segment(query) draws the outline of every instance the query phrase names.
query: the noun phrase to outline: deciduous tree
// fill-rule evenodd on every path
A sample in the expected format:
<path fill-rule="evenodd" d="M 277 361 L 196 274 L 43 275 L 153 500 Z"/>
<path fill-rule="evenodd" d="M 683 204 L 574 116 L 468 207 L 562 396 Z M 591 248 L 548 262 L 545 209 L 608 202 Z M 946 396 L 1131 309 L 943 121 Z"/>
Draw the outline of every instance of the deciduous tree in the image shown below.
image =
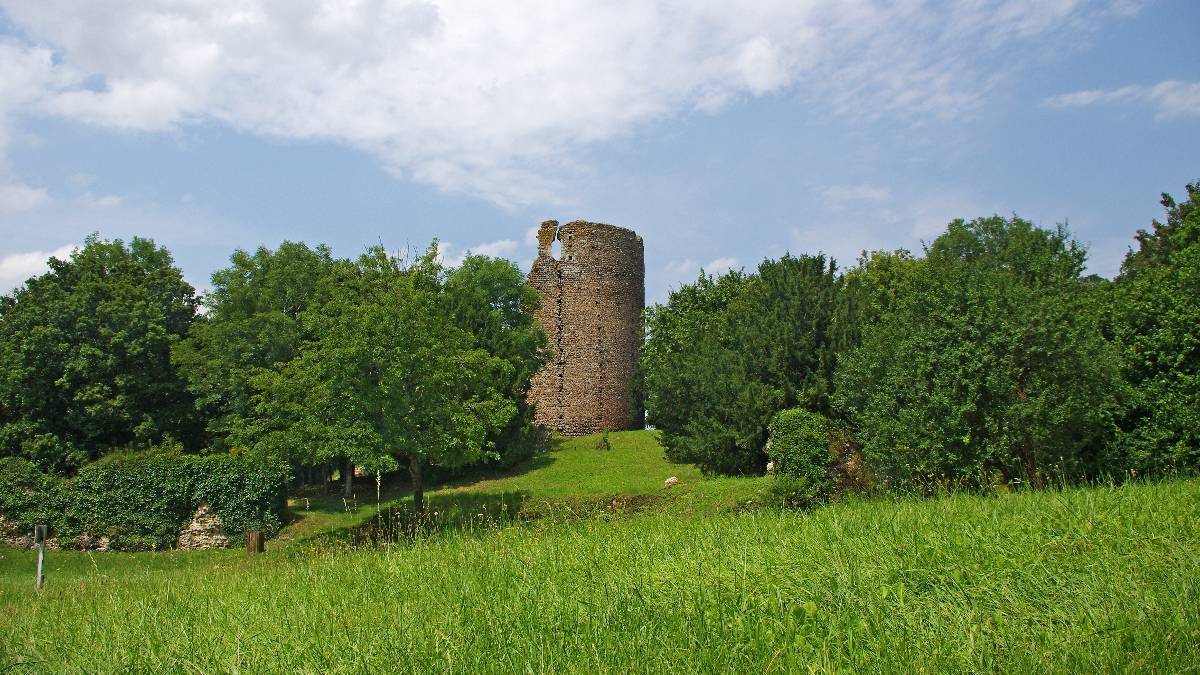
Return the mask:
<path fill-rule="evenodd" d="M 184 281 L 169 252 L 148 239 L 104 240 L 94 235 L 66 259 L 50 258 L 50 271 L 29 281 L 0 303 L 0 454 L 24 456 L 46 471 L 69 472 L 117 447 L 154 445 L 171 436 L 194 448 L 200 426 L 184 382 L 169 363 L 170 348 L 187 333 L 197 313 L 194 289 Z"/>
<path fill-rule="evenodd" d="M 1103 336 L 1098 312 L 1102 306 L 1099 287 L 1081 277 L 1086 254 L 1064 228 L 1045 230 L 1018 218 L 991 217 L 951 223 L 907 274 L 885 313 L 863 325 L 863 343 L 841 359 L 836 379 L 838 412 L 850 422 L 871 466 L 888 483 L 922 485 L 938 481 L 974 484 L 1010 478 L 1040 484 L 1052 471 L 1078 475 L 1098 470 L 1098 453 L 1112 432 L 1118 382 L 1115 352 Z"/>
<path fill-rule="evenodd" d="M 541 368 L 548 356 L 546 335 L 532 315 L 540 301 L 538 294 L 526 281 L 524 273 L 508 260 L 470 254 L 457 268 L 449 270 L 441 295 L 445 310 L 456 325 L 472 336 L 475 345 L 510 364 L 507 379 L 496 383 L 497 388 L 519 411 L 509 423 L 488 438 L 496 448 L 502 465 L 511 465 L 531 455 L 536 449 L 531 407 L 526 400 L 531 377 Z"/>
<path fill-rule="evenodd" d="M 1167 217 L 1165 224 L 1154 220 L 1150 231 L 1140 230 L 1136 236 L 1138 247 L 1127 254 L 1113 292 L 1113 331 L 1122 355 L 1123 370 L 1132 392 L 1121 418 L 1121 432 L 1113 446 L 1112 466 L 1147 473 L 1200 469 L 1200 183 L 1187 184 L 1187 197 L 1180 203 L 1165 193 L 1161 198 Z"/>
<path fill-rule="evenodd" d="M 329 248 L 323 245 L 311 248 L 305 244 L 284 241 L 275 251 L 262 247 L 252 254 L 238 249 L 230 258 L 231 265 L 212 274 L 212 289 L 203 300 L 208 312 L 193 324 L 187 337 L 173 347 L 172 362 L 187 379 L 189 389 L 195 397 L 197 412 L 206 420 L 209 444 L 216 449 L 227 448 L 227 436 L 251 410 L 252 377 L 267 369 L 275 368 L 293 359 L 306 334 L 299 315 L 310 307 L 321 304 L 321 280 L 333 272 L 334 262 Z"/>
<path fill-rule="evenodd" d="M 408 464 L 417 511 L 423 510 L 423 468 L 428 465 L 454 468 L 494 452 L 487 439 L 517 415 L 516 404 L 505 396 L 504 384 L 512 379 L 513 364 L 478 347 L 473 337 L 446 314 L 442 302 L 444 277 L 433 246 L 423 255 L 408 263 L 375 248 L 355 264 L 342 266 L 324 282 L 330 286 L 327 301 L 300 314 L 309 338 L 300 346 L 297 356 L 277 370 L 264 370 L 255 376 L 255 411 L 234 436 L 264 452 L 313 460 L 343 457 L 370 470 L 392 470 L 401 462 Z"/>

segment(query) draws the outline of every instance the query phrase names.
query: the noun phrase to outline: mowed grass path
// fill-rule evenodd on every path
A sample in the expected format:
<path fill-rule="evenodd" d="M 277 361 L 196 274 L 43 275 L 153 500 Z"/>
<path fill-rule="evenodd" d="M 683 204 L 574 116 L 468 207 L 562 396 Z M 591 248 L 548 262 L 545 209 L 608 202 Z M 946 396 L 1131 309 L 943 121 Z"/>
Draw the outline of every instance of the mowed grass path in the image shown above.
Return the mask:
<path fill-rule="evenodd" d="M 351 550 L 280 548 L 252 558 L 234 550 L 195 554 L 53 554 L 49 586 L 39 594 L 31 588 L 31 553 L 4 550 L 0 559 L 0 667 L 38 671 L 293 672 L 780 672 L 834 671 L 1183 672 L 1196 668 L 1200 637 L 1200 481 L 1177 482 L 986 497 L 853 501 L 803 514 L 772 511 L 698 513 L 660 512 L 503 528 L 486 534 L 446 533 L 412 546 Z"/>

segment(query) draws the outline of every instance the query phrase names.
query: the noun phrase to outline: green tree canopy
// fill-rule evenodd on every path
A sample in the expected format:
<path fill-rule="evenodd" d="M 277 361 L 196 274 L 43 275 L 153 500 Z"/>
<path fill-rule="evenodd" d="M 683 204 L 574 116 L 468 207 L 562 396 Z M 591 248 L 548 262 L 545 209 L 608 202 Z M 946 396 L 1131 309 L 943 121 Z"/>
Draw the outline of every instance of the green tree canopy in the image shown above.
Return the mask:
<path fill-rule="evenodd" d="M 505 396 L 504 384 L 512 379 L 513 364 L 476 346 L 476 339 L 444 312 L 444 274 L 436 260 L 436 249 L 432 248 L 409 264 L 375 248 L 354 263 L 338 264 L 334 274 L 325 279 L 327 301 L 300 314 L 308 337 L 300 346 L 296 357 L 277 369 L 265 369 L 254 376 L 254 413 L 238 428 L 234 439 L 270 454 L 309 462 L 344 457 L 353 464 L 376 470 L 389 470 L 407 462 L 413 481 L 418 511 L 422 508 L 422 470 L 428 465 L 453 468 L 478 460 L 493 450 L 487 440 L 517 414 L 515 403 Z"/>
<path fill-rule="evenodd" d="M 475 345 L 509 364 L 507 379 L 497 383 L 497 387 L 519 412 L 489 439 L 497 448 L 502 464 L 510 465 L 529 456 L 537 446 L 533 434 L 532 409 L 527 400 L 530 379 L 543 365 L 547 357 L 547 337 L 532 315 L 540 301 L 539 295 L 526 281 L 524 273 L 508 260 L 469 254 L 460 266 L 449 271 L 441 294 L 444 308 L 455 324 L 472 336 Z"/>
<path fill-rule="evenodd" d="M 717 279 L 705 277 L 670 294 L 667 304 L 648 309 L 642 369 L 650 423 L 662 431 L 664 444 L 673 459 L 698 463 L 707 471 L 732 474 L 761 473 L 766 465 L 765 445 L 769 421 L 778 410 L 795 406 L 822 411 L 827 409 L 833 370 L 833 321 L 840 282 L 834 263 L 823 256 L 804 256 L 764 261 L 752 276 L 733 271 Z"/>
<path fill-rule="evenodd" d="M 1187 198 L 1179 203 L 1165 193 L 1162 198 L 1168 222 L 1153 221 L 1151 231 L 1140 230 L 1136 236 L 1138 247 L 1127 254 L 1113 292 L 1113 332 L 1121 350 L 1124 374 L 1132 389 L 1129 403 L 1121 418 L 1121 433 L 1114 446 L 1113 466 L 1147 472 L 1200 469 L 1200 266 L 1200 183 L 1187 184 Z"/>
<path fill-rule="evenodd" d="M 273 368 L 292 360 L 305 334 L 299 315 L 312 305 L 321 303 L 322 280 L 333 272 L 334 264 L 330 249 L 323 245 L 311 248 L 305 244 L 285 241 L 275 251 L 262 247 L 252 254 L 237 249 L 230 259 L 231 265 L 212 274 L 212 291 L 203 299 L 208 311 L 192 325 L 188 337 L 174 346 L 171 361 L 187 379 L 189 390 L 195 395 L 197 411 L 207 421 L 208 441 L 215 448 L 227 447 L 226 436 L 250 413 L 253 377 L 265 369 Z"/>
<path fill-rule="evenodd" d="M 12 295 L 0 299 L 0 427 L 0 454 L 27 457 L 44 470 L 70 472 L 116 447 L 153 445 L 171 437 L 190 445 L 195 441 L 197 424 L 192 400 L 169 360 L 170 348 L 185 335 L 196 316 L 194 289 L 184 281 L 169 252 L 148 239 L 102 240 L 94 234 L 66 260 L 50 258 L 50 271 L 29 281 Z"/>
<path fill-rule="evenodd" d="M 681 462 L 687 452 L 683 445 L 695 405 L 702 401 L 712 385 L 721 346 L 715 338 L 725 310 L 743 289 L 747 277 L 739 271 L 731 271 L 716 278 L 702 273 L 694 284 L 687 284 L 671 292 L 666 303 L 646 308 L 643 320 L 645 331 L 639 366 L 639 386 L 643 389 L 648 413 L 647 422 L 660 430 L 669 456 Z"/>
<path fill-rule="evenodd" d="M 878 321 L 891 312 L 908 292 L 908 288 L 920 263 L 908 250 L 863 252 L 856 265 L 842 275 L 842 287 L 835 310 L 833 334 L 835 359 L 840 358 L 843 353 L 861 343 L 864 327 Z"/>
<path fill-rule="evenodd" d="M 1110 434 L 1119 385 L 1115 354 L 1101 332 L 1099 287 L 1080 278 L 1086 254 L 1064 228 L 1045 230 L 1021 219 L 996 217 L 954 222 L 927 250 L 925 259 L 909 263 L 869 264 L 851 275 L 889 274 L 874 286 L 893 290 L 883 296 L 890 307 L 862 323 L 862 344 L 845 355 L 837 368 L 837 410 L 851 425 L 870 465 L 887 483 L 920 484 L 944 480 L 967 484 L 1017 478 L 1037 484 L 1053 470 L 1078 474 L 1097 471 L 1099 451 Z"/>

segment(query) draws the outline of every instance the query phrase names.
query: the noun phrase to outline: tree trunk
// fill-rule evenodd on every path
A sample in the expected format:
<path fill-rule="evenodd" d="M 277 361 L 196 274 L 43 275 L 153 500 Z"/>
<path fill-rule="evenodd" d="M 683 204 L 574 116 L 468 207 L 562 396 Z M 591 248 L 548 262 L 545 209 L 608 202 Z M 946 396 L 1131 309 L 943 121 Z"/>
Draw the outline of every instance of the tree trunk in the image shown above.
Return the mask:
<path fill-rule="evenodd" d="M 348 457 L 345 458 L 342 470 L 344 484 L 343 491 L 343 496 L 348 499 L 352 497 L 354 465 L 351 459 Z"/>
<path fill-rule="evenodd" d="M 420 458 L 414 455 L 410 460 L 410 465 L 409 467 L 413 492 L 414 508 L 414 512 L 419 515 L 423 515 L 425 509 L 422 470 L 421 462 Z"/>

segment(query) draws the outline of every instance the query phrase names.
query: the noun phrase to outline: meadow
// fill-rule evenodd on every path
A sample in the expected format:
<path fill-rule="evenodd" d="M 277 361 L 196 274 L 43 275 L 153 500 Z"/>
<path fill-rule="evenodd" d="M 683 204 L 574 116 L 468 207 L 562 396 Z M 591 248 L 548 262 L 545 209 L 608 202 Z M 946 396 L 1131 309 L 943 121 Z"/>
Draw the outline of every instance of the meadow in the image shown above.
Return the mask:
<path fill-rule="evenodd" d="M 691 467 L 666 462 L 651 433 L 612 434 L 612 450 L 595 450 L 595 437 L 575 440 L 507 476 L 461 480 L 430 494 L 432 507 L 472 510 L 515 494 L 531 517 L 508 523 L 480 515 L 409 543 L 351 548 L 338 536 L 370 518 L 375 509 L 403 504 L 403 493 L 357 496 L 358 506 L 327 497 L 292 502 L 299 518 L 258 557 L 236 550 L 126 554 L 50 551 L 47 588 L 33 590 L 31 552 L 0 548 L 0 668 L 6 671 L 481 672 L 1128 671 L 1180 672 L 1195 669 L 1200 629 L 1200 481 L 1184 480 L 993 495 L 854 499 L 800 514 L 773 508 L 764 495 L 768 479 L 705 478 Z M 674 474 L 682 484 L 665 490 L 661 481 Z"/>

